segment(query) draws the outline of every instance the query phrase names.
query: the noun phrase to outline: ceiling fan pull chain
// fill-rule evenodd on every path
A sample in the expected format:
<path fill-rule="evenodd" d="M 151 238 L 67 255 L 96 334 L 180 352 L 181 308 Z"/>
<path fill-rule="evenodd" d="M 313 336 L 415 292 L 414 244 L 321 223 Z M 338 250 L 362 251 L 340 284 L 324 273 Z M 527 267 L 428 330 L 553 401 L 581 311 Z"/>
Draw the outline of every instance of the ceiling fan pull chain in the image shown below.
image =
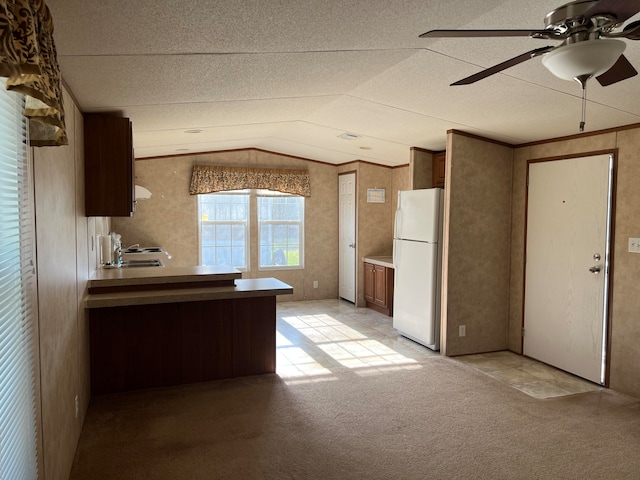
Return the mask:
<path fill-rule="evenodd" d="M 573 78 L 580 84 L 582 91 L 582 115 L 580 125 L 580 132 L 584 131 L 586 116 L 586 102 L 587 104 L 586 89 L 587 81 L 592 75 L 581 75 Z"/>
<path fill-rule="evenodd" d="M 587 102 L 586 93 L 586 81 L 583 85 L 582 92 L 582 115 L 580 125 L 580 132 L 584 131 L 586 116 L 586 106 Z"/>

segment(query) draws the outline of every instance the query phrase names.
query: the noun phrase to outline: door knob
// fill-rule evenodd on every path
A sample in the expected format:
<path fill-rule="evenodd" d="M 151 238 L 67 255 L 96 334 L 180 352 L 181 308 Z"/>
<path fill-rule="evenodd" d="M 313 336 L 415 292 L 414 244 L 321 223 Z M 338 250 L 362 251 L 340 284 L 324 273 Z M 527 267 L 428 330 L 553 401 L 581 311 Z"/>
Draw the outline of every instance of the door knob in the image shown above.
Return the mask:
<path fill-rule="evenodd" d="M 355 243 L 352 243 L 350 244 L 349 245 L 350 248 L 355 248 Z"/>
<path fill-rule="evenodd" d="M 601 271 L 600 266 L 592 266 L 594 267 L 590 267 L 589 270 L 592 273 L 597 274 Z"/>

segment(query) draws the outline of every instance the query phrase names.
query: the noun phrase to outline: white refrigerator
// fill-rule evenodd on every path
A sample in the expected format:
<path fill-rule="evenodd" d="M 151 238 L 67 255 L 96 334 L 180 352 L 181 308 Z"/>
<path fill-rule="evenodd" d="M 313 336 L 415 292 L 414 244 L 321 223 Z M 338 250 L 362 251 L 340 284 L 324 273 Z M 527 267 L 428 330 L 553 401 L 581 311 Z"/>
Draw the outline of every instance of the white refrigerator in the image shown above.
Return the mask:
<path fill-rule="evenodd" d="M 442 254 L 443 190 L 438 188 L 398 192 L 398 203 L 395 218 L 393 253 L 393 262 L 395 268 L 393 326 L 400 334 L 417 342 L 433 350 L 440 350 L 440 291 Z"/>

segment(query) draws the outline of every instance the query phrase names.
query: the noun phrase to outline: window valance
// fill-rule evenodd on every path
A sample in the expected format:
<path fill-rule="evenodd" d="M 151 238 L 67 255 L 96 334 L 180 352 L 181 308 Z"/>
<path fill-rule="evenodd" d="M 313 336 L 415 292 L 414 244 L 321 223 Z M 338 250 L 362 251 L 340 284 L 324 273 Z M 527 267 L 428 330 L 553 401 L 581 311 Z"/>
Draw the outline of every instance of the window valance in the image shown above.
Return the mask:
<path fill-rule="evenodd" d="M 26 95 L 24 114 L 30 121 L 30 141 L 32 146 L 64 145 L 68 144 L 65 127 L 60 74 L 53 37 L 53 21 L 48 8 L 43 0 L 0 0 L 0 77 L 7 77 L 6 88 Z"/>
<path fill-rule="evenodd" d="M 190 195 L 213 193 L 222 191 L 248 189 L 264 189 L 308 197 L 310 193 L 310 184 L 308 170 L 247 168 L 205 165 L 194 165 L 190 189 Z"/>

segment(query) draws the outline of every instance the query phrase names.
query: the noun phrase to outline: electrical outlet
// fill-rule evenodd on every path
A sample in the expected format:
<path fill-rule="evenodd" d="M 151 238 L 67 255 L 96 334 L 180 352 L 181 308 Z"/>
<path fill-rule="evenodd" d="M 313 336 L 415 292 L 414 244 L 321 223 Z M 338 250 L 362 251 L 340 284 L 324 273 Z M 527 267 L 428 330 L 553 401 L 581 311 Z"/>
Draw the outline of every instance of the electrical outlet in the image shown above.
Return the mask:
<path fill-rule="evenodd" d="M 640 253 L 640 238 L 635 238 L 629 237 L 628 251 L 632 253 Z"/>
<path fill-rule="evenodd" d="M 315 288 L 313 289 L 318 288 L 318 281 L 313 281 L 313 288 Z"/>
<path fill-rule="evenodd" d="M 466 325 L 460 325 L 459 328 L 459 337 L 463 337 L 466 336 Z"/>
<path fill-rule="evenodd" d="M 79 416 L 79 399 L 78 395 L 75 395 L 75 418 L 77 419 Z"/>

